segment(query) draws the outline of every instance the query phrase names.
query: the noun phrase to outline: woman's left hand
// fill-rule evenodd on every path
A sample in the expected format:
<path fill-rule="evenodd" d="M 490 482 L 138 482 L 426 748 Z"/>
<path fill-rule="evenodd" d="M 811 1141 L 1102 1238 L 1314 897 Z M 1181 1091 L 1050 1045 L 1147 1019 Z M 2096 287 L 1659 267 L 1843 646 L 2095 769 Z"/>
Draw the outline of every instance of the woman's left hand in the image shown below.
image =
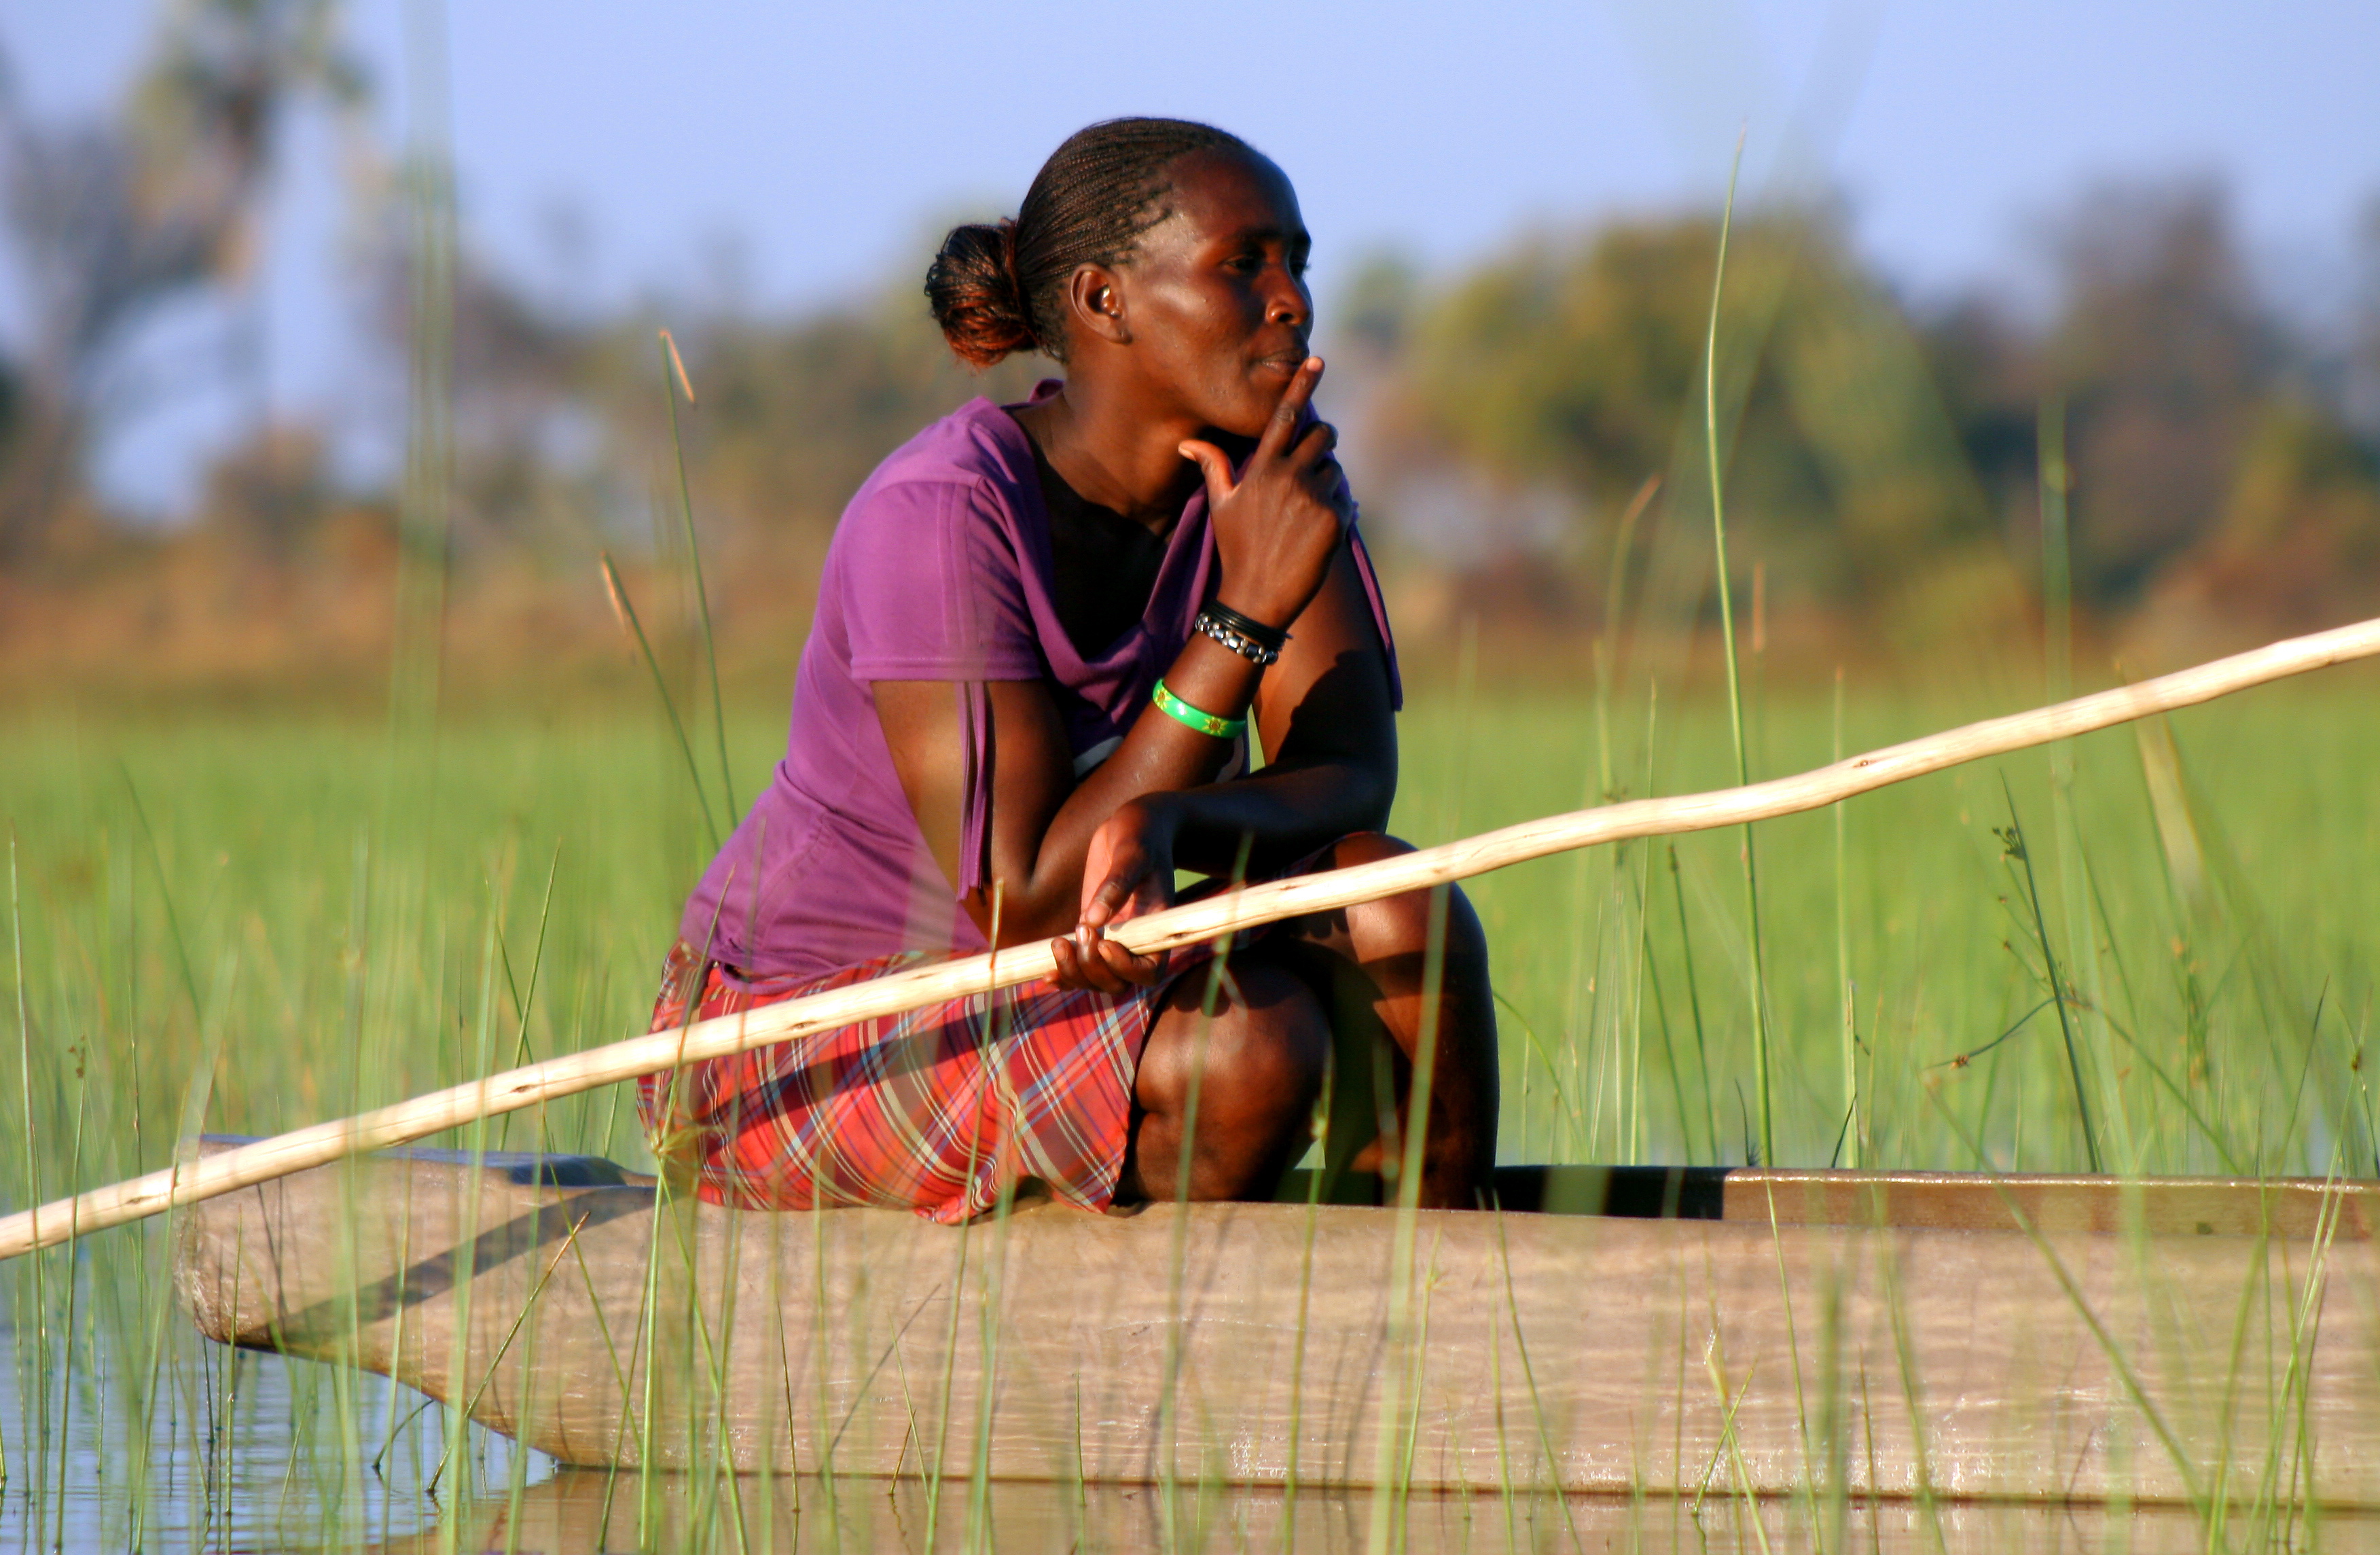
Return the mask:
<path fill-rule="evenodd" d="M 1062 988 L 1090 988 L 1115 994 L 1153 984 L 1164 970 L 1164 955 L 1136 955 L 1106 936 L 1109 928 L 1172 905 L 1176 823 L 1171 808 L 1144 799 L 1125 803 L 1097 829 L 1089 842 L 1084 868 L 1082 905 L 1075 935 L 1050 942 L 1057 966 L 1053 980 Z"/>

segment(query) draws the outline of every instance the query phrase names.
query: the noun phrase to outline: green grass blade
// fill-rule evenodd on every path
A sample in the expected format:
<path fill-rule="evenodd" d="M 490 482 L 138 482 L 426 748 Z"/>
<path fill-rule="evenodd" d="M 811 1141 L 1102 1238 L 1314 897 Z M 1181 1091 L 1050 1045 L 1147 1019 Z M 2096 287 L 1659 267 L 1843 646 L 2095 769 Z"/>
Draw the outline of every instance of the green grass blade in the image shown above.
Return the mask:
<path fill-rule="evenodd" d="M 1720 310 L 1743 140 L 1740 135 L 1731 166 L 1722 219 L 1706 331 L 1704 367 L 1704 428 L 1713 519 L 1717 579 L 1730 723 L 1738 785 L 1751 783 L 1742 693 L 1731 602 L 1731 579 L 1727 553 L 1723 468 L 1718 434 L 1716 358 Z M 1755 845 L 1752 826 L 1742 828 L 1742 855 L 1751 949 L 1749 979 L 1759 1149 L 1763 1165 L 1776 1162 L 1771 1044 L 1762 939 Z"/>
<path fill-rule="evenodd" d="M 647 666 L 682 755 L 700 809 L 711 852 L 716 853 L 722 841 L 699 770 L 665 678 L 630 598 L 608 553 L 599 558 L 610 597 L 630 631 Z"/>
<path fill-rule="evenodd" d="M 689 408 L 698 403 L 672 334 L 666 328 L 658 332 L 663 359 L 662 365 L 665 402 L 667 406 L 683 528 L 694 586 L 710 679 L 722 789 L 730 820 L 741 813 L 735 797 L 726 740 L 724 702 L 722 696 L 716 639 L 691 503 L 675 395 L 673 391 L 673 368 L 676 389 L 682 389 Z"/>

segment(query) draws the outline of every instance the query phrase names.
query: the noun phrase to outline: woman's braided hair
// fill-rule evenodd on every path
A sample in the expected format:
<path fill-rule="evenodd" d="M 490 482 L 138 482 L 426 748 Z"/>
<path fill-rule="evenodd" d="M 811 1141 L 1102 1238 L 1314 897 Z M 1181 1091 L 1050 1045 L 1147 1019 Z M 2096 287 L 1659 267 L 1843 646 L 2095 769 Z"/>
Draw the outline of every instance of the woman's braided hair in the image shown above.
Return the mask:
<path fill-rule="evenodd" d="M 1250 152 L 1241 139 L 1208 125 L 1175 119 L 1138 117 L 1105 121 L 1079 130 L 1061 145 L 1038 173 L 1015 217 L 992 224 L 966 224 L 950 231 L 929 272 L 925 288 L 935 318 L 955 355 L 980 370 L 1012 353 L 1038 349 L 1062 362 L 1065 357 L 1066 287 L 1076 268 L 1086 264 L 1111 266 L 1124 261 L 1142 235 L 1170 215 L 1166 171 L 1183 154 L 1217 148 Z"/>

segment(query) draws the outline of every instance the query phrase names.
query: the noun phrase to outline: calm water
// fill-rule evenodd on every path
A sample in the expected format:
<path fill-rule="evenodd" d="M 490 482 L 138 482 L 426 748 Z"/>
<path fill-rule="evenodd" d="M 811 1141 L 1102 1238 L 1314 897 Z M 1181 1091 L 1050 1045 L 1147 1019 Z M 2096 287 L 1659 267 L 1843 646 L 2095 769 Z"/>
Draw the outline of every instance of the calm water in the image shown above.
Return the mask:
<path fill-rule="evenodd" d="M 1317 1555 L 1527 1550 L 2014 1551 L 2204 1551 L 2212 1547 L 2380 1550 L 2380 1518 L 2331 1516 L 2253 1535 L 2244 1516 L 2216 1542 L 2188 1511 L 1905 1503 L 1830 1512 L 1785 1500 L 1751 1507 L 1716 1493 L 1703 1500 L 1420 1494 L 1390 1506 L 1366 1491 L 1300 1493 L 1209 1486 L 946 1485 L 937 1496 L 917 1480 L 654 1476 L 565 1469 L 471 1426 L 462 1452 L 446 1462 L 444 1411 L 410 1389 L 313 1363 L 225 1351 L 187 1336 L 176 1339 L 143 1464 L 129 1461 L 118 1377 L 100 1388 L 79 1377 L 60 1439 L 62 1394 L 53 1381 L 46 1447 L 22 1380 L 30 1336 L 0 1331 L 17 1365 L 0 1370 L 0 1420 L 10 1477 L 0 1503 L 0 1549 L 16 1549 L 200 1551 L 340 1550 L 570 1552 L 698 1549 L 917 1555 L 989 1551 L 1305 1551 Z"/>
<path fill-rule="evenodd" d="M 321 1364 L 224 1349 L 188 1334 L 185 1322 L 160 1373 L 144 1455 L 127 1417 L 133 1388 L 99 1342 L 97 1367 L 81 1342 L 71 1390 L 58 1375 L 55 1332 L 46 1422 L 29 1387 L 32 1336 L 0 1323 L 0 1345 L 15 1363 L 0 1369 L 0 1438 L 6 1445 L 7 1483 L 0 1500 L 0 1549 L 228 1551 L 367 1548 L 434 1531 L 458 1505 L 475 1504 L 480 1491 L 509 1487 L 517 1464 L 524 1485 L 551 1479 L 552 1462 L 473 1426 L 461 1456 L 432 1487 L 445 1455 L 444 1411 L 414 1391 L 375 1377 L 339 1374 Z"/>

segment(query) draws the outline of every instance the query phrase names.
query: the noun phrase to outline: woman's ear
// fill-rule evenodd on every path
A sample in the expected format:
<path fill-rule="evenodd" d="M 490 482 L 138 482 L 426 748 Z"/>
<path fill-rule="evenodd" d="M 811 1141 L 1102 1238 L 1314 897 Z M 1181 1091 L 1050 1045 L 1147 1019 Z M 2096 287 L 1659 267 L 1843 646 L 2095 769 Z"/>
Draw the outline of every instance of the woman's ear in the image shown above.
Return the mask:
<path fill-rule="evenodd" d="M 1121 280 L 1113 271 L 1103 266 L 1085 264 L 1076 268 L 1070 279 L 1068 296 L 1072 326 L 1086 338 L 1097 338 L 1111 344 L 1128 344 L 1132 339 Z"/>

